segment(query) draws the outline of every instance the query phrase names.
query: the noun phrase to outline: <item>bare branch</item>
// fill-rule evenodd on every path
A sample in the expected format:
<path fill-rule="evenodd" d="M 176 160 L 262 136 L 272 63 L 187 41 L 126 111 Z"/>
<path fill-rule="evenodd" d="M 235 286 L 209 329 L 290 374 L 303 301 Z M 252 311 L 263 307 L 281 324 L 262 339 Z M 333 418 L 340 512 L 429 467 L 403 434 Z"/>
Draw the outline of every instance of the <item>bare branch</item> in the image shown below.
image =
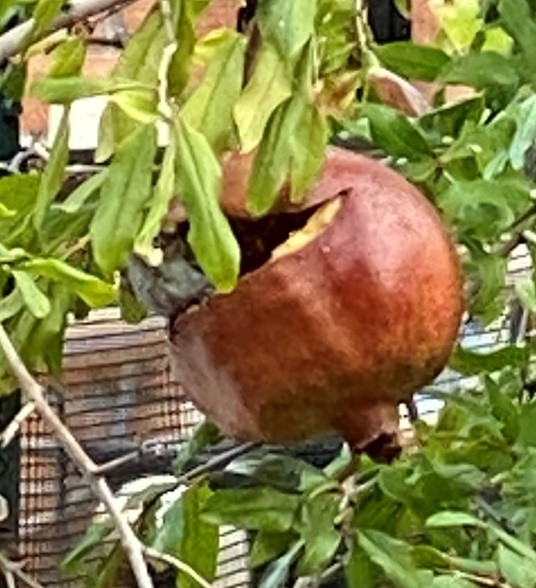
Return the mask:
<path fill-rule="evenodd" d="M 189 565 L 177 558 L 168 554 L 160 552 L 150 547 L 145 547 L 144 551 L 147 557 L 155 561 L 159 561 L 167 564 L 173 567 L 177 570 L 186 574 L 196 582 L 203 588 L 211 588 L 211 584 L 209 583 L 202 577 Z"/>
<path fill-rule="evenodd" d="M 45 588 L 40 583 L 22 569 L 23 565 L 22 563 L 12 561 L 0 552 L 0 570 L 4 575 L 8 587 L 12 586 L 10 585 L 17 586 L 14 579 L 17 578 L 23 582 L 23 583 L 31 588 Z"/>
<path fill-rule="evenodd" d="M 47 36 L 51 33 L 58 30 L 69 27 L 80 21 L 93 15 L 108 11 L 131 3 L 135 0 L 72 0 L 68 5 L 68 9 L 57 16 L 51 26 L 34 40 L 36 41 Z M 23 49 L 29 33 L 31 32 L 35 24 L 35 20 L 32 18 L 8 31 L 0 36 L 0 64 L 19 53 Z"/>
<path fill-rule="evenodd" d="M 5 448 L 13 439 L 19 430 L 22 424 L 35 410 L 35 404 L 31 401 L 24 404 L 15 416 L 0 435 L 0 448 Z"/>
<path fill-rule="evenodd" d="M 22 390 L 34 405 L 44 420 L 52 429 L 56 437 L 70 456 L 76 466 L 87 478 L 95 494 L 105 506 L 118 532 L 122 546 L 128 558 L 139 588 L 154 588 L 143 553 L 143 548 L 141 543 L 123 515 L 119 506 L 105 478 L 94 473 L 99 470 L 94 461 L 89 457 L 69 430 L 62 422 L 48 403 L 45 397 L 43 387 L 33 378 L 20 358 L 4 328 L 0 324 L 0 346 L 12 371 L 16 377 Z"/>

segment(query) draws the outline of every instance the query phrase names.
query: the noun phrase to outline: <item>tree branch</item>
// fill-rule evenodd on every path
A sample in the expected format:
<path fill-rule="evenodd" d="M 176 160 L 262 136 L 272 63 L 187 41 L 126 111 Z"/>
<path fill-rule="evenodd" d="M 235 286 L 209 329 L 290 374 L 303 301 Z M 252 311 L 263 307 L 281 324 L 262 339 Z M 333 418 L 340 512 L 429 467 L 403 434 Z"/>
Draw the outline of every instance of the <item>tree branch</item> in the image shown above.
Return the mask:
<path fill-rule="evenodd" d="M 120 538 L 121 544 L 128 558 L 139 588 L 154 588 L 143 553 L 143 546 L 137 537 L 124 516 L 105 478 L 97 474 L 98 466 L 86 453 L 76 439 L 50 406 L 45 397 L 43 388 L 28 371 L 14 347 L 3 326 L 0 323 L 0 346 L 13 373 L 17 379 L 22 390 L 30 401 L 34 403 L 36 409 L 44 420 L 50 427 L 79 470 L 85 475 L 94 493 L 105 506 L 115 526 Z"/>
<path fill-rule="evenodd" d="M 42 584 L 41 584 L 30 575 L 23 571 L 21 563 L 13 562 L 0 552 L 0 569 L 4 575 L 5 578 L 8 585 L 16 578 L 31 588 L 44 588 Z"/>
<path fill-rule="evenodd" d="M 0 435 L 0 449 L 6 447 L 13 439 L 19 430 L 22 424 L 35 410 L 35 404 L 31 401 L 24 404 L 15 416 Z"/>
<path fill-rule="evenodd" d="M 78 22 L 96 14 L 120 7 L 131 3 L 136 0 L 71 0 L 68 5 L 68 9 L 60 13 L 48 29 L 37 35 L 33 42 L 41 39 L 58 30 L 70 27 Z M 0 64 L 19 53 L 24 47 L 30 33 L 35 25 L 35 20 L 31 17 L 30 19 L 8 31 L 0 36 Z"/>

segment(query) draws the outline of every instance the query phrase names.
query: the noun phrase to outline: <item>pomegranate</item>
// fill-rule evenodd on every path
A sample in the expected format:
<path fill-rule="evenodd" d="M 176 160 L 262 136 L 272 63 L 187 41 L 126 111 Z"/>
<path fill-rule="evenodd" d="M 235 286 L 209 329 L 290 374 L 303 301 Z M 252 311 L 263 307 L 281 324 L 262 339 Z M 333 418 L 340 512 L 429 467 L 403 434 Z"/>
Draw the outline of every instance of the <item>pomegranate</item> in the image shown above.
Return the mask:
<path fill-rule="evenodd" d="M 458 331 L 462 308 L 460 268 L 454 247 L 433 206 L 399 174 L 376 161 L 340 149 L 330 148 L 316 184 L 300 205 L 292 204 L 284 192 L 269 216 L 260 220 L 248 218 L 245 197 L 252 157 L 234 154 L 224 160 L 222 207 L 235 223 L 245 254 L 243 273 L 234 292 L 219 295 L 177 317 L 171 326 L 172 357 L 185 393 L 227 434 L 240 438 L 285 443 L 312 437 L 336 430 L 357 450 L 366 450 L 376 443 L 392 443 L 398 437 L 398 403 L 409 401 L 416 390 L 431 381 L 446 364 Z M 242 234 L 259 235 L 259 227 L 286 225 L 286 230 L 269 229 L 275 236 L 269 254 L 249 262 Z M 291 219 L 300 219 L 301 228 Z"/>

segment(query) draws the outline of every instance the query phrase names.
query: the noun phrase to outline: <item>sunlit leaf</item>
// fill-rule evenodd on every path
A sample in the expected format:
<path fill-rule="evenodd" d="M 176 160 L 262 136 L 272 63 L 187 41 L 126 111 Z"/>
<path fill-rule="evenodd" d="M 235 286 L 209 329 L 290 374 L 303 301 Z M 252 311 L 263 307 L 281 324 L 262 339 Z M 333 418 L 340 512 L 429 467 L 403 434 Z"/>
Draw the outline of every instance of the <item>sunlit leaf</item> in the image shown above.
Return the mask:
<path fill-rule="evenodd" d="M 270 116 L 274 109 L 291 95 L 291 81 L 288 74 L 288 65 L 275 49 L 271 43 L 264 43 L 260 52 L 253 75 L 239 98 L 236 102 L 233 109 L 234 117 L 237 127 L 241 145 L 243 151 L 248 152 L 257 146 L 260 142 Z"/>
<path fill-rule="evenodd" d="M 213 33 L 210 38 L 205 40 L 205 46 L 209 45 L 210 56 L 206 73 L 201 83 L 185 103 L 181 111 L 182 118 L 192 127 L 203 134 L 217 153 L 223 150 L 229 144 L 229 137 L 233 130 L 232 117 L 232 109 L 241 92 L 244 63 L 244 40 L 240 35 L 228 30 Z"/>
<path fill-rule="evenodd" d="M 293 57 L 308 41 L 314 30 L 314 22 L 317 4 L 316 0 L 295 0 L 291 2 L 284 0 L 259 0 L 256 15 L 263 37 L 274 42 L 283 56 Z"/>

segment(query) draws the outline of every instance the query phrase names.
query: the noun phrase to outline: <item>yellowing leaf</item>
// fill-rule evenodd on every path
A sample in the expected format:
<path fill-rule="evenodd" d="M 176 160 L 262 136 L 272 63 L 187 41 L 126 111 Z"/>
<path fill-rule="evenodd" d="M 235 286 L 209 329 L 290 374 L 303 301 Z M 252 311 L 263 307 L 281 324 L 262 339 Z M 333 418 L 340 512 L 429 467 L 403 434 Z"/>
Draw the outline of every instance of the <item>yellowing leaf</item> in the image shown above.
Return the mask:
<path fill-rule="evenodd" d="M 244 38 L 231 30 L 226 31 L 213 33 L 205 44 L 211 49 L 207 72 L 203 80 L 186 102 L 182 109 L 182 118 L 191 126 L 206 136 L 213 149 L 217 152 L 221 151 L 228 145 L 229 137 L 233 130 L 232 109 L 241 92 L 244 63 Z"/>
<path fill-rule="evenodd" d="M 264 43 L 258 58 L 254 73 L 235 105 L 233 109 L 234 119 L 237 126 L 242 151 L 248 152 L 252 150 L 260 143 L 269 118 L 275 108 L 291 95 L 291 79 L 289 75 L 288 66 L 278 53 L 273 45 L 269 43 Z"/>

